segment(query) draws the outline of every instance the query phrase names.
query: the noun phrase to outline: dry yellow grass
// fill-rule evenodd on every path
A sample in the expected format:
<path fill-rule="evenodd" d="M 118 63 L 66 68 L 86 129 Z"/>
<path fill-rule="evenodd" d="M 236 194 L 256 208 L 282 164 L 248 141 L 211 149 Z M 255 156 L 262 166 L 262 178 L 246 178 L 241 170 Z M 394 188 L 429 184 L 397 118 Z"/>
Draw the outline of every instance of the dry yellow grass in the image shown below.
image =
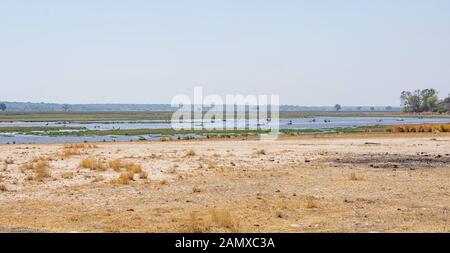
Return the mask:
<path fill-rule="evenodd" d="M 260 149 L 256 151 L 256 154 L 261 155 L 266 155 L 267 154 L 266 150 L 262 149 Z"/>
<path fill-rule="evenodd" d="M 7 191 L 7 187 L 3 184 L 0 184 L 0 191 Z"/>
<path fill-rule="evenodd" d="M 196 154 L 195 150 L 191 149 L 190 149 L 186 152 L 186 156 L 195 156 Z"/>
<path fill-rule="evenodd" d="M 42 181 L 46 178 L 50 177 L 50 166 L 48 161 L 46 160 L 38 160 L 32 159 L 31 161 L 21 166 L 20 169 L 22 173 L 27 173 L 27 171 L 33 171 L 35 176 L 34 177 L 30 175 L 27 176 L 27 180 L 33 180 Z"/>
<path fill-rule="evenodd" d="M 450 123 L 445 123 L 447 124 L 420 124 L 400 125 L 392 126 L 386 129 L 387 132 L 400 133 L 412 133 L 410 132 L 417 133 L 422 133 L 426 132 L 430 133 L 435 132 L 450 132 Z"/>
<path fill-rule="evenodd" d="M 106 170 L 106 168 L 102 161 L 98 159 L 92 158 L 83 158 L 80 163 L 80 167 L 85 168 L 89 168 L 87 169 L 102 171 Z"/>
<path fill-rule="evenodd" d="M 127 172 L 129 172 L 137 174 L 141 172 L 142 172 L 142 166 L 138 164 L 132 163 L 127 163 L 125 167 Z"/>
<path fill-rule="evenodd" d="M 211 217 L 212 221 L 216 226 L 228 229 L 231 232 L 235 233 L 239 232 L 239 224 L 238 220 L 233 217 L 228 211 L 225 211 L 214 209 L 211 212 Z"/>
<path fill-rule="evenodd" d="M 116 171 L 120 171 L 120 170 L 122 167 L 122 160 L 120 159 L 114 159 L 116 160 L 109 161 L 109 167 Z"/>
<path fill-rule="evenodd" d="M 185 223 L 185 228 L 182 232 L 197 233 L 218 232 L 216 231 L 225 232 L 231 232 L 235 233 L 240 232 L 240 226 L 238 220 L 232 216 L 230 212 L 216 209 L 211 209 L 208 216 L 208 214 L 204 212 L 195 211 L 190 213 L 189 219 Z"/>
<path fill-rule="evenodd" d="M 112 181 L 113 183 L 117 184 L 126 185 L 130 183 L 130 181 L 133 181 L 134 179 L 134 173 L 130 172 L 122 172 L 117 179 Z"/>
<path fill-rule="evenodd" d="M 67 143 L 63 145 L 63 150 L 60 154 L 60 157 L 64 159 L 69 158 L 73 156 L 81 155 L 82 151 L 82 150 L 89 149 L 98 148 L 98 146 L 94 144 L 78 143 Z"/>
<path fill-rule="evenodd" d="M 65 158 L 65 159 L 69 158 L 73 156 L 76 156 L 81 154 L 81 151 L 79 149 L 73 148 L 64 148 L 64 149 L 60 155 L 61 158 Z"/>
<path fill-rule="evenodd" d="M 314 197 L 312 196 L 308 196 L 306 200 L 306 208 L 310 209 L 313 208 L 317 208 L 318 206 L 316 202 Z"/>
<path fill-rule="evenodd" d="M 351 172 L 349 176 L 349 179 L 353 181 L 355 181 L 359 180 L 359 179 L 356 174 L 355 172 Z"/>
<path fill-rule="evenodd" d="M 194 186 L 192 190 L 193 193 L 199 193 L 203 191 L 202 189 L 197 186 Z"/>
<path fill-rule="evenodd" d="M 35 169 L 34 167 L 35 173 L 35 177 L 34 179 L 38 181 L 42 181 L 46 178 L 50 177 L 49 164 L 47 161 L 40 161 L 35 164 Z"/>
<path fill-rule="evenodd" d="M 188 230 L 184 232 L 195 233 L 203 233 L 210 232 L 211 229 L 209 225 L 201 218 L 197 212 L 191 212 L 190 214 L 190 218 L 186 223 L 186 230 Z"/>
<path fill-rule="evenodd" d="M 47 161 L 51 161 L 55 160 L 55 157 L 48 155 L 45 156 L 37 156 L 32 159 L 31 162 Z"/>
<path fill-rule="evenodd" d="M 79 143 L 66 143 L 65 145 L 64 143 L 64 148 L 67 149 L 82 149 L 93 148 L 97 148 L 99 147 L 95 144 Z"/>
<path fill-rule="evenodd" d="M 20 169 L 22 173 L 26 173 L 27 171 L 35 169 L 34 168 L 34 164 L 33 162 L 29 162 L 29 163 L 24 164 L 20 166 Z"/>

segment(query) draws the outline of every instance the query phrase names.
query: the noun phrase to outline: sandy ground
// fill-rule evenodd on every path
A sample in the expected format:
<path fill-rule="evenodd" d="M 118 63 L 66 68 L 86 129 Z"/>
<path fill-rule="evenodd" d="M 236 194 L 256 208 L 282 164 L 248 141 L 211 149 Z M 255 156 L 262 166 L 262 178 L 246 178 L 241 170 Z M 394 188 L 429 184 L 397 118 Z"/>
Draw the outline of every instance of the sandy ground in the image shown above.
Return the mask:
<path fill-rule="evenodd" d="M 450 232 L 450 134 L 355 134 L 346 136 L 293 137 L 275 141 L 242 140 L 238 139 L 222 140 L 116 143 L 98 143 L 96 147 L 78 148 L 80 153 L 65 157 L 61 155 L 64 150 L 63 144 L 37 145 L 0 145 L 0 211 L 0 232 L 242 232 Z M 119 158 L 124 162 L 140 164 L 149 177 L 140 179 L 138 174 L 127 185 L 114 182 L 126 168 L 116 171 L 108 167 L 108 162 Z M 49 163 L 49 176 L 38 181 L 33 170 L 23 168 L 39 157 Z M 80 168 L 80 161 L 87 156 L 99 159 L 105 166 L 104 170 Z"/>

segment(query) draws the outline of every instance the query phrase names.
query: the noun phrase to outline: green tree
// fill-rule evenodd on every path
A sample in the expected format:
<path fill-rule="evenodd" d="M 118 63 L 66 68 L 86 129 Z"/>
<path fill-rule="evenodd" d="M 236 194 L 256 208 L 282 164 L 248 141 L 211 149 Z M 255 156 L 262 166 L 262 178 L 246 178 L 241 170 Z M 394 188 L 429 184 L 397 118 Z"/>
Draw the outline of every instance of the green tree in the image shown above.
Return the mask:
<path fill-rule="evenodd" d="M 342 108 L 340 104 L 335 104 L 334 107 L 336 111 L 340 111 Z"/>
<path fill-rule="evenodd" d="M 428 97 L 426 100 L 426 106 L 427 110 L 425 111 L 437 111 L 437 106 L 438 98 L 435 94 L 434 96 Z"/>
<path fill-rule="evenodd" d="M 0 104 L 0 109 L 1 111 L 5 111 L 7 108 L 5 104 L 3 103 Z"/>
<path fill-rule="evenodd" d="M 438 103 L 436 107 L 437 108 L 436 111 L 442 113 L 446 112 L 450 112 L 450 95 L 449 93 L 448 97 L 439 102 Z"/>
<path fill-rule="evenodd" d="M 422 103 L 421 99 L 420 90 L 415 90 L 414 92 L 406 91 L 402 92 L 400 97 L 402 106 L 404 107 L 404 111 L 407 112 L 419 112 Z"/>
<path fill-rule="evenodd" d="M 403 91 L 400 96 L 402 105 L 405 112 L 422 112 L 437 111 L 438 109 L 437 105 L 438 101 L 437 91 L 431 88 L 429 89 L 420 90 L 416 90 L 413 92 L 407 91 Z"/>
<path fill-rule="evenodd" d="M 437 94 L 436 90 L 432 89 L 425 89 L 420 92 L 421 99 L 421 103 L 420 110 L 423 111 L 432 111 L 436 108 L 436 104 L 438 100 Z"/>

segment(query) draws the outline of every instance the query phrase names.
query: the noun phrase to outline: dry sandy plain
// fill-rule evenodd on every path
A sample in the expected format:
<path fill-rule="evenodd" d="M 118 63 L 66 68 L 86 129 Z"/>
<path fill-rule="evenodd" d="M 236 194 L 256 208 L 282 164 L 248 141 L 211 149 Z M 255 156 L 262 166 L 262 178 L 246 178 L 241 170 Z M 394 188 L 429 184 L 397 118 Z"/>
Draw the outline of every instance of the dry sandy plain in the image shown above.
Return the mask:
<path fill-rule="evenodd" d="M 0 145 L 0 232 L 15 232 L 450 232 L 450 133 L 435 134 L 357 134 L 287 137 L 277 141 L 244 140 L 240 139 L 118 143 L 99 143 L 94 146 L 64 148 L 64 144 L 22 145 Z M 82 167 L 81 160 L 90 157 L 100 160 L 92 169 Z M 131 180 L 117 180 L 133 164 L 136 171 Z M 109 161 L 121 159 L 115 166 Z"/>

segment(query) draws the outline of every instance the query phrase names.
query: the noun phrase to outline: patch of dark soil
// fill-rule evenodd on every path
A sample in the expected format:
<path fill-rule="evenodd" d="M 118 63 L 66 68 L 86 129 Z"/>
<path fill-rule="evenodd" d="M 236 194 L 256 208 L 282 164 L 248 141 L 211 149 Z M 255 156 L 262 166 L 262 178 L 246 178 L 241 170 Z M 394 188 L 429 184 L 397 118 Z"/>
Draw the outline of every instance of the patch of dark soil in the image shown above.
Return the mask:
<path fill-rule="evenodd" d="M 355 165 L 365 165 L 372 168 L 411 168 L 409 169 L 423 168 L 446 167 L 450 169 L 450 157 L 446 154 L 443 155 L 439 154 L 432 155 L 430 154 L 420 153 L 416 155 L 406 155 L 383 153 L 378 153 L 376 154 L 350 155 L 343 158 L 328 159 L 328 162 L 332 162 L 336 164 Z"/>

